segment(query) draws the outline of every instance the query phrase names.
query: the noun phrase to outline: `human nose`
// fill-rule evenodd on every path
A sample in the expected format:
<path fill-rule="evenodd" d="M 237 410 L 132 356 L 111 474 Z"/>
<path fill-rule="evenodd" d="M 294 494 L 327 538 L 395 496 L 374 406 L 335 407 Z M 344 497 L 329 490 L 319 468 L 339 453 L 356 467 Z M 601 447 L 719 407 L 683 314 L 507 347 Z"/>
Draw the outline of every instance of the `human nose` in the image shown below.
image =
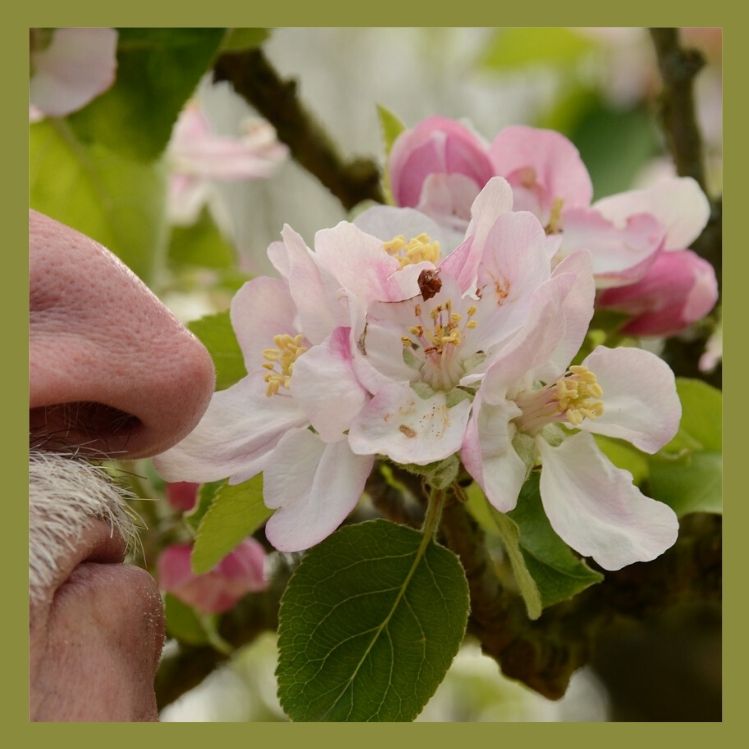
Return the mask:
<path fill-rule="evenodd" d="M 196 425 L 209 402 L 214 386 L 214 367 L 206 350 L 126 266 L 93 240 L 41 214 L 30 211 L 30 422 L 33 444 L 49 449 L 72 449 L 127 458 L 144 457 L 162 452 L 185 437 Z"/>

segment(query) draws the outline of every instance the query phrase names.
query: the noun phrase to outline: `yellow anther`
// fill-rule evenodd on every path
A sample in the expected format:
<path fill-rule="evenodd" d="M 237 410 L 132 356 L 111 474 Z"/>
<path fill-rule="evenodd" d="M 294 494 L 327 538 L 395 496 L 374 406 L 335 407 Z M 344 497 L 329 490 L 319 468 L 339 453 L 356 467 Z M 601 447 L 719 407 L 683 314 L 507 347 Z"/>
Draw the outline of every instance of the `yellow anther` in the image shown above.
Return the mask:
<path fill-rule="evenodd" d="M 264 380 L 268 385 L 266 393 L 269 397 L 278 393 L 281 387 L 288 388 L 292 376 L 295 360 L 308 349 L 302 343 L 304 336 L 300 334 L 293 336 L 286 334 L 278 334 L 272 339 L 278 348 L 268 348 L 263 350 L 263 357 L 267 361 L 261 365 L 269 372 L 265 376 Z"/>
<path fill-rule="evenodd" d="M 477 306 L 471 306 L 467 311 L 467 315 L 468 317 L 472 317 L 476 314 L 477 310 Z"/>
<path fill-rule="evenodd" d="M 471 320 L 466 324 L 466 328 L 470 329 L 474 329 L 476 328 L 478 324 L 476 320 Z"/>
<path fill-rule="evenodd" d="M 569 370 L 568 374 L 558 380 L 554 387 L 555 397 L 558 403 L 559 413 L 574 426 L 579 426 L 585 418 L 592 419 L 600 417 L 604 412 L 603 404 L 600 399 L 604 393 L 594 373 L 584 366 L 578 365 L 572 365 Z"/>
<path fill-rule="evenodd" d="M 401 268 L 411 264 L 415 264 L 426 261 L 436 263 L 440 257 L 440 245 L 438 241 L 432 240 L 428 234 L 422 233 L 408 240 L 402 235 L 398 235 L 392 239 L 383 243 L 384 250 L 398 261 Z"/>
<path fill-rule="evenodd" d="M 450 316 L 450 323 L 454 324 L 458 322 L 462 319 L 461 315 L 457 313 L 451 313 Z"/>
<path fill-rule="evenodd" d="M 423 335 L 423 327 L 419 325 L 418 326 L 414 326 L 410 328 L 409 327 L 409 332 L 413 335 L 420 337 Z"/>
<path fill-rule="evenodd" d="M 414 308 L 414 310 L 415 316 L 420 317 L 422 313 L 421 305 L 420 304 L 416 304 Z"/>

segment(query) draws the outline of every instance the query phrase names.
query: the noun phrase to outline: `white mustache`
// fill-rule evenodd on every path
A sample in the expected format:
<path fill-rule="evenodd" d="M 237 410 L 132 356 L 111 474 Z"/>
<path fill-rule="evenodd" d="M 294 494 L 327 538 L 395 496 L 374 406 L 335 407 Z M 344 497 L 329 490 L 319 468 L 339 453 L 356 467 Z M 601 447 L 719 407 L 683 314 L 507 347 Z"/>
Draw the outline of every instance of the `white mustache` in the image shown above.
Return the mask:
<path fill-rule="evenodd" d="M 132 494 L 115 484 L 103 469 L 68 455 L 31 450 L 29 458 L 29 589 L 32 602 L 41 600 L 54 582 L 62 558 L 74 550 L 82 528 L 92 517 L 104 520 L 124 538 L 129 551 L 137 543 L 136 516 L 125 500 Z"/>

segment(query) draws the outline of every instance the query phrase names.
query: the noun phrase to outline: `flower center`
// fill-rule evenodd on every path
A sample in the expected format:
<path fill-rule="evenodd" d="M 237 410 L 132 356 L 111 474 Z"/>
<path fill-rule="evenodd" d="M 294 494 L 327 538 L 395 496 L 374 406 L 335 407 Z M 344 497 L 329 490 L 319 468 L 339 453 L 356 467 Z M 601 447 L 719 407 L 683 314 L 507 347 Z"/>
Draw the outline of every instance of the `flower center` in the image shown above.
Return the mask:
<path fill-rule="evenodd" d="M 516 398 L 516 402 L 523 412 L 515 421 L 521 431 L 534 434 L 551 422 L 564 421 L 578 427 L 586 418 L 593 419 L 600 417 L 604 410 L 602 399 L 603 391 L 594 373 L 584 366 L 575 365 L 553 384 L 536 391 L 526 391 Z"/>
<path fill-rule="evenodd" d="M 464 315 L 453 311 L 452 300 L 448 300 L 432 308 L 428 315 L 423 314 L 421 304 L 416 304 L 413 311 L 419 323 L 408 328 L 409 335 L 401 338 L 404 347 L 410 355 L 420 350 L 423 352 L 424 358 L 421 372 L 424 379 L 432 388 L 448 390 L 452 388 L 462 375 L 462 364 L 459 357 L 452 355 L 462 342 L 465 330 L 477 328 L 477 321 L 473 319 L 477 311 L 475 306 L 470 306 Z"/>
<path fill-rule="evenodd" d="M 286 334 L 279 334 L 274 337 L 275 348 L 268 348 L 263 350 L 263 356 L 266 361 L 261 366 L 269 372 L 265 376 L 264 381 L 268 384 L 266 395 L 270 397 L 278 393 L 281 387 L 288 389 L 293 371 L 294 364 L 298 357 L 308 349 L 302 343 L 304 336 L 300 334 L 293 336 Z"/>
<path fill-rule="evenodd" d="M 384 249 L 391 256 L 396 258 L 402 268 L 408 265 L 428 261 L 436 264 L 440 257 L 440 242 L 432 240 L 428 234 L 422 233 L 408 240 L 403 235 L 399 235 L 384 243 Z"/>

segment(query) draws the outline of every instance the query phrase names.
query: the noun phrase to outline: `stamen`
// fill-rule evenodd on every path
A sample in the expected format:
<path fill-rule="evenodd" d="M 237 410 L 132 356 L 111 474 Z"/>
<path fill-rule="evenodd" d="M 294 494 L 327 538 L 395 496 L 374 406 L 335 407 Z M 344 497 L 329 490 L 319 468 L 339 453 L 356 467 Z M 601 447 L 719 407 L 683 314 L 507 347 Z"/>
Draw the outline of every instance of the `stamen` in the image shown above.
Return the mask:
<path fill-rule="evenodd" d="M 558 197 L 553 200 L 550 215 L 549 222 L 545 230 L 547 234 L 557 234 L 562 230 L 561 221 L 561 216 L 563 204 L 563 199 Z"/>
<path fill-rule="evenodd" d="M 260 366 L 270 371 L 265 375 L 264 380 L 268 385 L 266 395 L 270 397 L 278 393 L 281 387 L 288 389 L 296 359 L 308 349 L 302 343 L 304 336 L 300 334 L 293 336 L 286 334 L 277 334 L 273 340 L 277 348 L 268 348 L 263 350 L 263 356 L 267 361 Z"/>
<path fill-rule="evenodd" d="M 397 259 L 401 268 L 411 264 L 415 264 L 426 261 L 436 264 L 440 257 L 440 242 L 432 240 L 428 234 L 422 233 L 408 240 L 403 235 L 399 235 L 388 241 L 384 242 L 383 247 L 388 254 Z"/>

